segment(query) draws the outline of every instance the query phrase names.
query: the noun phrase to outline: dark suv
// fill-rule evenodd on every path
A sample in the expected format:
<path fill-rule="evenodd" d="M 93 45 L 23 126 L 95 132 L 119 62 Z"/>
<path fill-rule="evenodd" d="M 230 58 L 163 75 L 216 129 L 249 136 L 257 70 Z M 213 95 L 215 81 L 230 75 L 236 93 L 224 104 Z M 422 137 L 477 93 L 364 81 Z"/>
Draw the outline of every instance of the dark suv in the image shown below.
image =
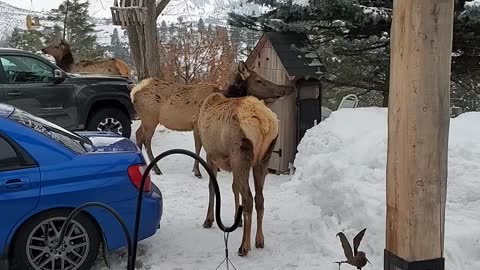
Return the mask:
<path fill-rule="evenodd" d="M 134 115 L 134 110 L 129 95 L 133 82 L 126 78 L 111 76 L 88 76 L 76 74 L 68 74 L 46 59 L 32 53 L 20 50 L 0 48 L 0 103 L 10 104 L 54 123 L 69 130 L 89 130 L 112 131 L 129 138 L 131 134 L 131 121 Z"/>

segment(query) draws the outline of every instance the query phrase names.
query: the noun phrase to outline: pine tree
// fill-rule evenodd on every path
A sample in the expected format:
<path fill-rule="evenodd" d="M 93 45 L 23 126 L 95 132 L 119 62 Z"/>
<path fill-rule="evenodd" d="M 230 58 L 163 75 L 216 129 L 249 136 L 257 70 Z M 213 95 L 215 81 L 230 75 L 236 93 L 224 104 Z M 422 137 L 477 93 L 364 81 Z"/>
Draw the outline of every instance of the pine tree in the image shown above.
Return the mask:
<path fill-rule="evenodd" d="M 38 31 L 34 30 L 26 31 L 27 30 L 22 30 L 16 27 L 13 32 L 9 40 L 9 45 L 14 48 L 20 49 L 36 53 L 39 53 L 44 46 L 44 42 L 43 41 L 44 37 L 42 33 Z"/>
<path fill-rule="evenodd" d="M 393 0 L 311 0 L 304 6 L 292 3 L 294 1 L 251 0 L 258 4 L 269 6 L 273 10 L 259 16 L 248 16 L 230 13 L 229 25 L 260 31 L 289 31 L 300 32 L 308 34 L 312 42 L 312 47 L 302 49 L 314 52 L 319 55 L 325 67 L 325 72 L 321 79 L 325 84 L 338 90 L 353 89 L 356 93 L 367 96 L 371 91 L 383 94 L 383 105 L 387 106 L 389 85 L 390 32 L 392 17 Z M 471 44 L 480 44 L 480 7 L 468 4 L 463 0 L 456 0 L 452 63 L 452 75 L 453 89 L 460 96 L 470 93 L 480 94 L 478 87 L 480 80 L 480 48 Z"/>
<path fill-rule="evenodd" d="M 168 27 L 166 22 L 164 21 L 166 20 L 162 20 L 161 25 L 159 29 L 160 42 L 161 41 L 163 43 L 167 41 L 168 39 Z"/>
<path fill-rule="evenodd" d="M 116 49 L 114 50 L 119 50 L 123 47 L 119 35 L 117 28 L 115 28 L 111 36 L 111 48 Z"/>
<path fill-rule="evenodd" d="M 122 42 L 118 31 L 116 27 L 111 36 L 111 42 L 107 49 L 115 58 L 119 58 L 130 64 L 133 64 L 133 60 L 132 60 L 128 46 L 126 43 Z"/>
<path fill-rule="evenodd" d="M 85 0 L 68 0 L 68 13 L 67 10 L 67 1 L 65 0 L 58 8 L 51 11 L 54 15 L 49 17 L 48 19 L 56 23 L 53 33 L 54 33 L 54 38 L 58 38 L 59 31 L 63 32 L 65 27 L 66 27 L 65 38 L 70 44 L 77 61 L 84 59 L 89 59 L 101 56 L 103 55 L 103 51 L 97 43 L 95 32 L 95 24 L 89 22 L 88 7 L 89 9 L 89 2 Z M 66 12 L 67 16 L 66 26 L 63 26 Z"/>
<path fill-rule="evenodd" d="M 198 32 L 202 34 L 203 33 L 205 32 L 206 28 L 205 29 L 205 24 L 202 18 L 200 18 L 198 22 Z"/>

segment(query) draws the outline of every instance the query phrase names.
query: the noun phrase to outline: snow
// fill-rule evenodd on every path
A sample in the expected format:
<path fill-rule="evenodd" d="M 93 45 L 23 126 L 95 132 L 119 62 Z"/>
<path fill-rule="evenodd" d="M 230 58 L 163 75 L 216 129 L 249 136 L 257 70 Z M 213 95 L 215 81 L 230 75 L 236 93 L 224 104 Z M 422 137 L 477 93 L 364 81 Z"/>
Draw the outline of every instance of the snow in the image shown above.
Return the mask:
<path fill-rule="evenodd" d="M 292 189 L 308 200 L 308 204 L 316 206 L 320 217 L 318 223 L 323 229 L 316 231 L 313 236 L 319 244 L 324 243 L 324 258 L 326 265 L 330 261 L 342 258 L 335 233 L 343 230 L 351 237 L 366 226 L 367 231 L 361 246 L 373 264 L 367 269 L 382 269 L 383 255 L 385 240 L 385 183 L 387 120 L 387 110 L 379 108 L 344 109 L 332 113 L 328 119 L 308 131 L 300 144 L 295 162 L 296 172 L 291 182 L 284 184 L 284 188 Z M 449 149 L 449 169 L 445 245 L 446 269 L 480 269 L 480 253 L 478 253 L 478 242 L 480 238 L 480 214 L 478 210 L 480 206 L 480 178 L 480 144 L 477 139 L 480 135 L 480 128 L 476 124 L 480 119 L 480 113 L 466 113 L 452 120 L 451 125 Z"/>
<path fill-rule="evenodd" d="M 468 8 L 475 7 L 480 7 L 480 0 L 472 0 L 474 1 L 469 1 L 465 2 L 465 7 L 470 7 Z"/>
<path fill-rule="evenodd" d="M 308 6 L 309 4 L 309 0 L 294 0 L 293 3 L 294 4 L 296 4 L 302 6 Z"/>
<path fill-rule="evenodd" d="M 219 230 L 215 223 L 212 229 L 204 229 L 202 225 L 206 215 L 208 199 L 208 178 L 198 179 L 192 175 L 193 160 L 184 156 L 172 156 L 159 163 L 163 176 L 152 175 L 153 180 L 160 188 L 164 197 L 164 214 L 162 218 L 161 227 L 154 236 L 139 243 L 139 256 L 137 260 L 143 265 L 140 269 L 160 270 L 167 269 L 215 269 L 224 258 L 223 232 Z M 241 243 L 242 232 L 241 228 L 231 234 L 229 245 L 231 259 L 238 269 L 321 269 L 318 250 L 311 238 L 310 224 L 320 218 L 314 214 L 305 217 L 305 213 L 315 213 L 315 206 L 306 206 L 303 198 L 294 192 L 283 189 L 281 184 L 290 181 L 290 176 L 267 175 L 264 193 L 265 199 L 264 232 L 266 245 L 264 249 L 256 249 L 254 245 L 246 258 L 237 257 L 236 253 Z M 168 149 L 181 148 L 194 151 L 192 132 L 174 132 L 159 126 L 153 140 L 153 152 L 157 155 Z M 220 171 L 218 180 L 222 191 L 222 217 L 227 226 L 233 224 L 234 206 L 231 185 L 232 174 Z M 111 254 L 112 269 L 126 269 L 126 250 L 122 249 Z M 107 270 L 100 258 L 94 270 Z M 256 225 L 255 220 L 252 229 L 252 237 L 253 245 Z M 304 209 L 308 212 L 299 213 L 298 208 Z M 133 127 L 134 132 L 138 126 L 137 121 Z M 208 175 L 203 171 L 203 176 Z M 253 191 L 253 183 L 250 184 Z"/>
<path fill-rule="evenodd" d="M 378 270 L 383 269 L 383 253 L 385 241 L 385 183 L 387 120 L 387 110 L 382 108 L 358 108 L 335 111 L 324 121 L 307 131 L 299 146 L 295 162 L 296 171 L 293 176 L 268 175 L 265 187 L 265 206 L 264 229 L 266 247 L 262 250 L 253 248 L 246 258 L 237 257 L 236 252 L 241 242 L 241 229 L 232 233 L 229 246 L 232 261 L 238 269 L 318 269 L 333 270 L 338 268 L 333 262 L 344 258 L 336 232 L 343 231 L 350 240 L 361 229 L 368 228 L 359 250 L 365 251 L 372 264 L 364 268 Z M 188 157 L 172 156 L 159 164 L 165 175 L 152 177 L 164 194 L 164 214 L 160 230 L 152 237 L 139 243 L 138 269 L 214 269 L 224 259 L 223 233 L 215 226 L 211 229 L 203 229 L 202 224 L 205 217 L 208 198 L 208 179 L 196 179 L 191 171 L 193 163 Z M 449 146 L 449 169 L 445 243 L 446 268 L 455 270 L 480 269 L 480 255 L 478 251 L 480 236 L 480 178 L 480 143 L 478 139 L 480 135 L 480 113 L 465 113 L 451 120 Z M 177 148 L 193 149 L 193 137 L 191 132 L 176 132 L 159 127 L 154 138 L 154 153 L 158 154 L 168 149 Z M 226 224 L 233 222 L 233 198 L 231 190 L 231 173 L 219 172 L 219 182 L 222 192 L 222 215 Z M 125 269 L 125 250 L 118 250 L 112 254 L 112 269 Z M 94 269 L 99 270 L 107 269 L 100 260 Z M 134 130 L 139 125 L 135 121 Z M 255 232 L 253 228 L 252 241 Z"/>

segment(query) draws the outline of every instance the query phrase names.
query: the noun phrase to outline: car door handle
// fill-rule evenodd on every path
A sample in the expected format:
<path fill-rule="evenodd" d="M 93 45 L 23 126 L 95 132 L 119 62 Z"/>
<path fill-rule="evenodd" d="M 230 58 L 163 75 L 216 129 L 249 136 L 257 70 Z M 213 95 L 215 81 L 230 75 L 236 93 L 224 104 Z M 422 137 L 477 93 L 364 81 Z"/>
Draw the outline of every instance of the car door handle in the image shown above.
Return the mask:
<path fill-rule="evenodd" d="M 13 179 L 5 181 L 5 182 L 3 186 L 8 189 L 17 189 L 25 185 L 26 183 L 20 179 Z"/>
<path fill-rule="evenodd" d="M 10 96 L 22 96 L 23 94 L 23 92 L 18 91 L 14 91 L 12 92 L 8 92 L 7 95 Z"/>

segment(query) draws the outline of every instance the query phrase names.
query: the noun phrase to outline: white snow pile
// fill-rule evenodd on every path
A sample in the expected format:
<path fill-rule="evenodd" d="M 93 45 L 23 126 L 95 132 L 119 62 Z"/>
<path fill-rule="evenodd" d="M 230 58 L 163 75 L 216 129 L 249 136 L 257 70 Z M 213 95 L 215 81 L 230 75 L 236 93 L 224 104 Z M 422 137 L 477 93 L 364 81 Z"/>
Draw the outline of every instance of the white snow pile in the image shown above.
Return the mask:
<path fill-rule="evenodd" d="M 465 7 L 480 7 L 480 0 L 472 0 L 474 1 L 469 1 L 465 3 Z"/>
<path fill-rule="evenodd" d="M 367 231 L 360 247 L 367 255 L 374 265 L 367 265 L 368 269 L 383 269 L 383 255 L 385 244 L 385 183 L 387 152 L 387 110 L 379 108 L 359 108 L 357 109 L 342 109 L 335 112 L 326 120 L 308 131 L 300 144 L 295 162 L 296 172 L 291 181 L 282 185 L 285 192 L 297 192 L 305 201 L 301 212 L 305 215 L 304 223 L 310 223 L 313 244 L 317 249 L 317 256 L 326 263 L 326 269 L 336 269 L 332 262 L 343 258 L 340 242 L 335 233 L 343 230 L 351 242 L 355 234 L 365 227 Z M 451 120 L 449 150 L 449 167 L 445 246 L 446 268 L 458 270 L 467 269 L 480 269 L 480 140 L 480 113 L 466 113 Z"/>

